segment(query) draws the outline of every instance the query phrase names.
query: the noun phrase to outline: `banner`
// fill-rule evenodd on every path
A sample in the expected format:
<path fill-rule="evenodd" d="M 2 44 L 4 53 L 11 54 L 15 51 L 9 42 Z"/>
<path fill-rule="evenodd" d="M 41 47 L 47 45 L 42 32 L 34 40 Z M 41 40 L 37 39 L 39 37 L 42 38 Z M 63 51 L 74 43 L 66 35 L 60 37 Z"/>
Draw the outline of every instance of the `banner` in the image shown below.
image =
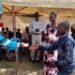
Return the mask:
<path fill-rule="evenodd" d="M 0 17 L 2 14 L 2 0 L 0 0 Z"/>

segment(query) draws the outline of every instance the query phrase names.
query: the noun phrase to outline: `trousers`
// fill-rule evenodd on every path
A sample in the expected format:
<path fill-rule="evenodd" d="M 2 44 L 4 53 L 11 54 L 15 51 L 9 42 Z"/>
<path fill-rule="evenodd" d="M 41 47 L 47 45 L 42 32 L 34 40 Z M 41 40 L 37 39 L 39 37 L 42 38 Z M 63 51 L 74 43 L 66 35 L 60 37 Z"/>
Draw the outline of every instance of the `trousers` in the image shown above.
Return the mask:
<path fill-rule="evenodd" d="M 41 34 L 37 35 L 36 34 L 32 34 L 32 44 L 36 44 L 40 45 L 40 44 L 42 41 L 42 35 Z M 40 52 L 42 51 L 38 50 L 32 50 L 31 53 L 31 60 L 39 60 L 40 58 Z"/>

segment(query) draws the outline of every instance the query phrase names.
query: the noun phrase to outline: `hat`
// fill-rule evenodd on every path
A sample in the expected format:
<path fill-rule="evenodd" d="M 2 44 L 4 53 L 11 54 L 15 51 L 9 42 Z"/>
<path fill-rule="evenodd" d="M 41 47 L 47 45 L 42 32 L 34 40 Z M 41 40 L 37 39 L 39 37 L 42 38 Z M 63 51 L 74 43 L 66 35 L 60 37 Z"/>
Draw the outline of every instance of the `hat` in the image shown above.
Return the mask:
<path fill-rule="evenodd" d="M 35 12 L 34 15 L 34 17 L 37 16 L 39 17 L 43 15 L 39 15 L 39 12 Z"/>
<path fill-rule="evenodd" d="M 36 12 L 32 14 L 25 14 L 21 16 L 30 17 L 36 17 L 34 16 L 40 17 L 44 15 L 41 15 L 37 12 Z"/>

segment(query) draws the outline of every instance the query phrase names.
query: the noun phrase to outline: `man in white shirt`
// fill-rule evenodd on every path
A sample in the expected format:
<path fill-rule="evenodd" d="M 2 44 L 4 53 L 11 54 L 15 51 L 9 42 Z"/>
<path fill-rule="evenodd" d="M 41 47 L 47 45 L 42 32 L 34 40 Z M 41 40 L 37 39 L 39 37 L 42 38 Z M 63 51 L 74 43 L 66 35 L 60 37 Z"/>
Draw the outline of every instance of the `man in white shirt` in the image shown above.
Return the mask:
<path fill-rule="evenodd" d="M 45 29 L 45 24 L 43 20 L 42 22 L 39 18 L 39 16 L 40 16 L 38 12 L 36 12 L 34 16 L 34 19 L 32 20 L 29 28 L 32 35 L 32 44 L 40 44 L 42 41 L 42 33 Z M 37 52 L 34 50 L 32 50 L 31 53 L 31 60 L 33 61 L 37 60 L 35 61 L 39 61 L 40 57 L 40 50 L 37 50 Z M 35 54 L 36 54 L 36 55 L 35 56 Z"/>

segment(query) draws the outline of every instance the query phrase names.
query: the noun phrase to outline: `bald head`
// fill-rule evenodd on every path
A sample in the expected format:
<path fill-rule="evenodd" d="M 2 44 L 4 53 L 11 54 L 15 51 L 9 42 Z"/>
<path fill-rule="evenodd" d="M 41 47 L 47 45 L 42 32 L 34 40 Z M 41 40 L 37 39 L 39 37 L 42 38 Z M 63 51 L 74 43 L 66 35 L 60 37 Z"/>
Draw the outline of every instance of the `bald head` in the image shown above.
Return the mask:
<path fill-rule="evenodd" d="M 70 28 L 70 23 L 68 21 L 64 21 L 60 23 L 59 22 L 58 27 L 62 27 L 67 30 L 71 29 Z"/>
<path fill-rule="evenodd" d="M 69 31 L 70 27 L 70 23 L 68 21 L 64 21 L 58 24 L 58 33 L 59 35 L 63 35 Z"/>

